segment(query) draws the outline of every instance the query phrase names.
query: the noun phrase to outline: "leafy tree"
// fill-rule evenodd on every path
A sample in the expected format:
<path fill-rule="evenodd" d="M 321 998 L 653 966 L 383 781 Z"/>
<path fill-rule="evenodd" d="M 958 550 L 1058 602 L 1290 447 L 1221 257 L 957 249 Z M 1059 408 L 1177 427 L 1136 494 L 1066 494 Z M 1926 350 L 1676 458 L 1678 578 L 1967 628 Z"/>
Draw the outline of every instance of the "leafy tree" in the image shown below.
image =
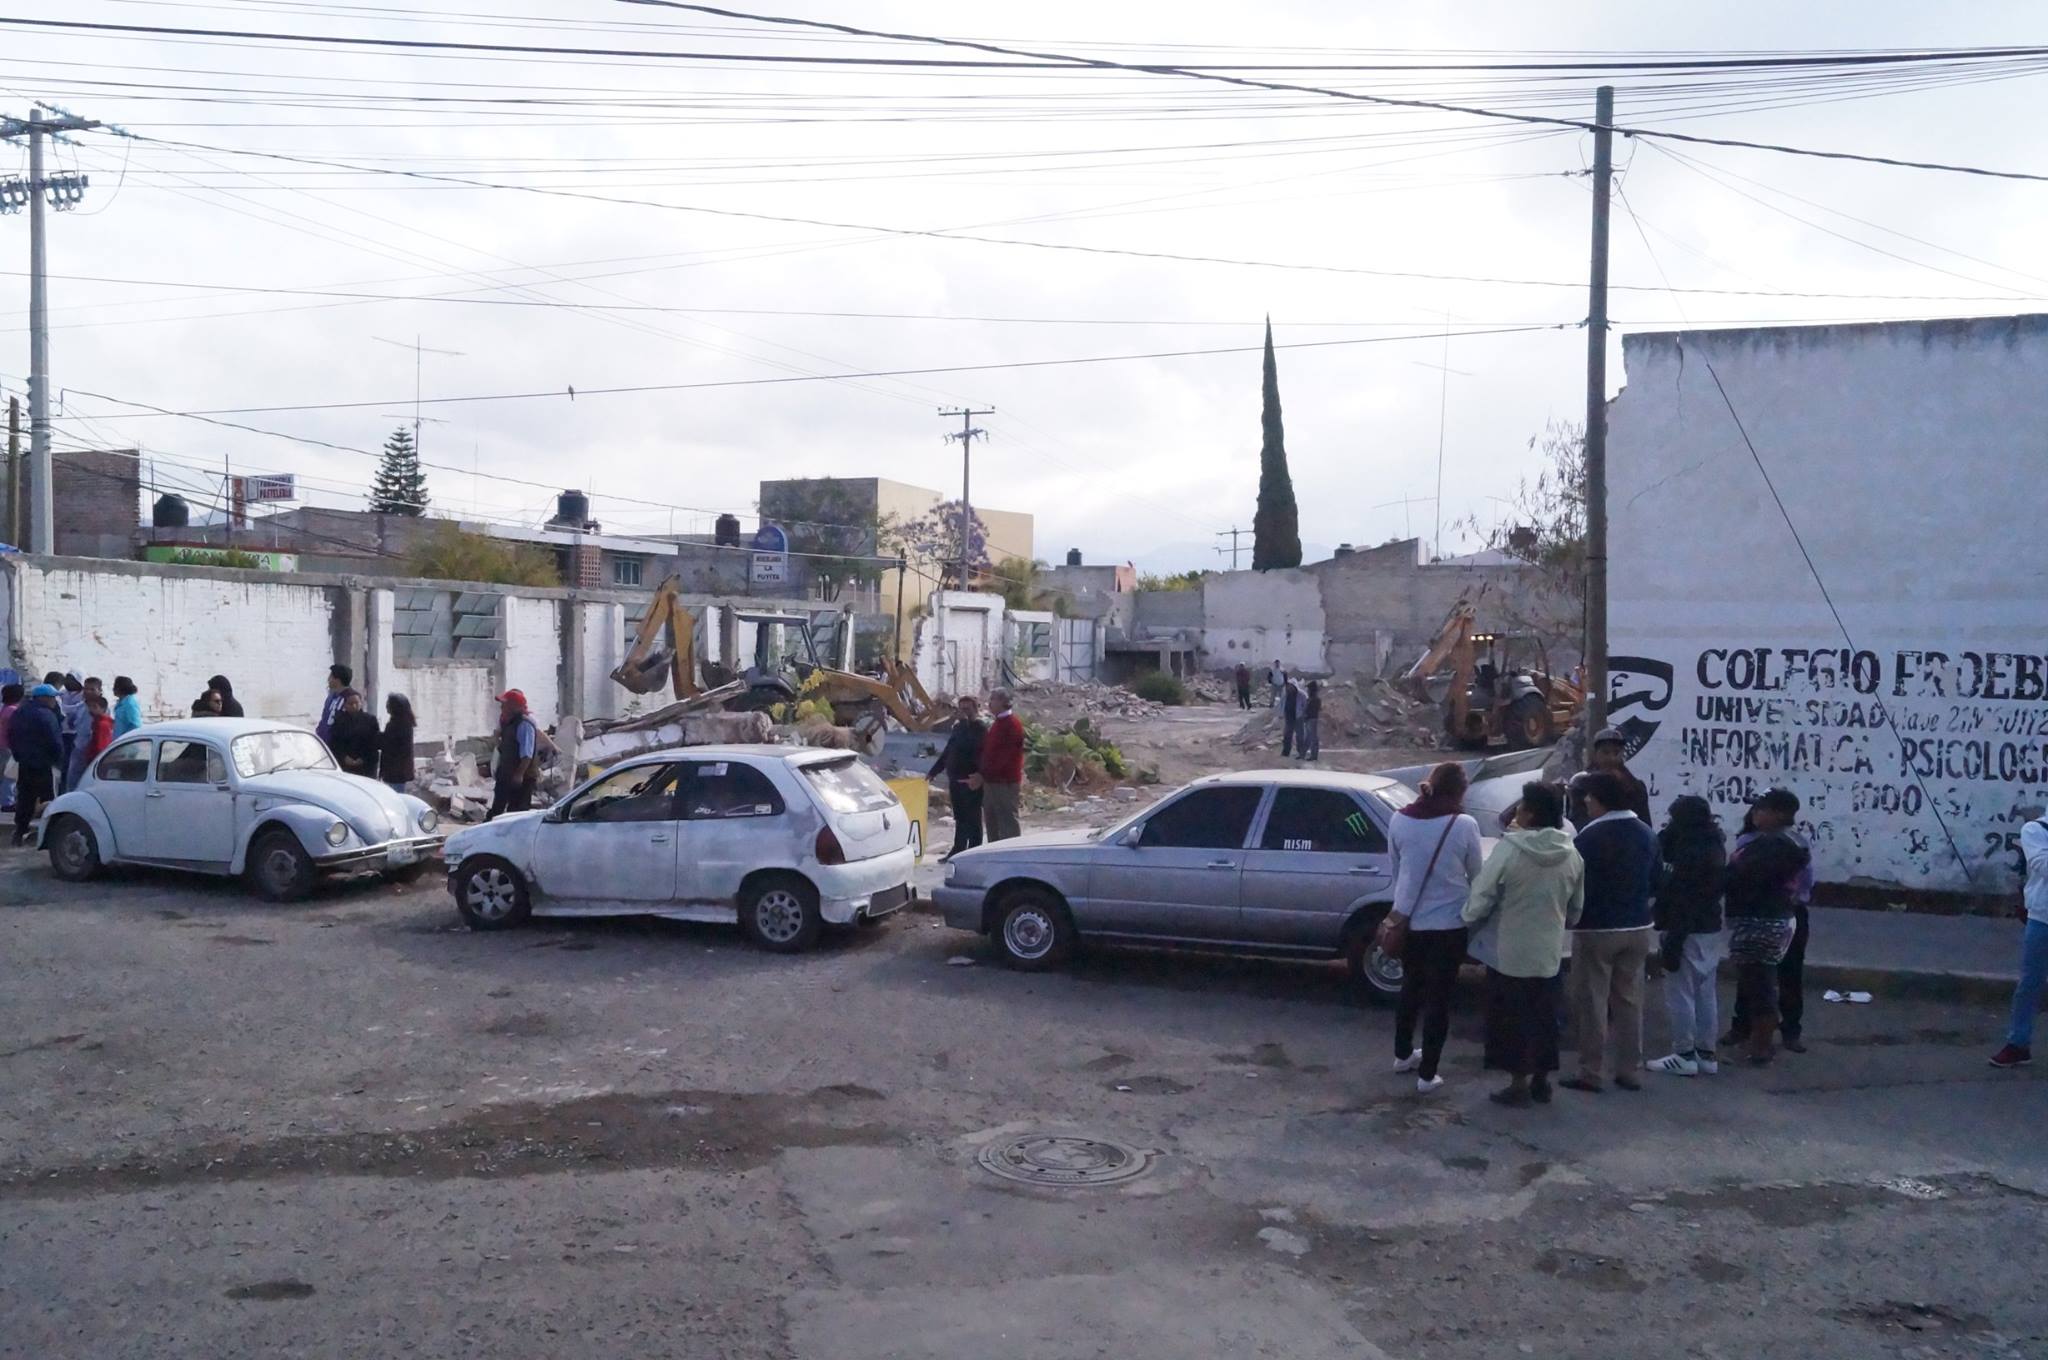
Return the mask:
<path fill-rule="evenodd" d="M 411 431 L 400 426 L 386 442 L 367 506 L 373 513 L 422 516 L 429 502 L 426 480 Z"/>
<path fill-rule="evenodd" d="M 531 545 L 465 531 L 452 521 L 439 521 L 409 556 L 408 567 L 412 575 L 430 579 L 535 586 L 561 586 L 562 576 L 551 553 Z"/>
<path fill-rule="evenodd" d="M 1287 464 L 1273 338 L 1269 319 L 1266 326 L 1263 368 L 1261 473 L 1254 521 L 1253 570 L 1299 567 L 1302 555 L 1298 526 L 1298 509 Z"/>
<path fill-rule="evenodd" d="M 1203 579 L 1210 573 L 1197 569 L 1191 569 L 1183 572 L 1165 575 L 1159 575 L 1148 573 L 1140 574 L 1137 580 L 1137 589 L 1141 591 L 1190 591 L 1200 589 Z"/>
<path fill-rule="evenodd" d="M 890 529 L 889 542 L 912 559 L 940 565 L 941 580 L 948 589 L 961 589 L 989 571 L 988 528 L 979 515 L 970 513 L 965 551 L 961 543 L 961 503 L 957 499 L 943 502 L 924 514 Z M 964 583 L 961 572 L 963 562 L 966 569 Z"/>
<path fill-rule="evenodd" d="M 1586 480 L 1583 425 L 1555 419 L 1527 443 L 1540 460 L 1534 475 L 1518 482 L 1498 519 L 1488 525 L 1469 515 L 1458 526 L 1480 537 L 1486 547 L 1519 559 L 1538 569 L 1540 587 L 1525 610 L 1507 610 L 1506 621 L 1515 628 L 1532 630 L 1563 641 L 1578 636 L 1582 623 L 1586 561 Z"/>
<path fill-rule="evenodd" d="M 1045 562 L 1019 558 L 1007 559 L 994 565 L 988 573 L 988 585 L 1004 596 L 1008 608 L 1012 610 L 1050 611 L 1062 617 L 1069 616 L 1070 605 L 1066 596 L 1059 591 L 1043 588 L 1039 582 L 1040 573 L 1047 569 Z"/>
<path fill-rule="evenodd" d="M 871 498 L 860 495 L 853 482 L 836 478 L 799 478 L 772 484 L 757 507 L 763 521 L 780 525 L 786 533 L 799 572 L 808 574 L 820 587 L 822 598 L 833 601 L 847 587 L 873 587 L 890 565 L 879 560 L 890 517 L 877 515 Z"/>

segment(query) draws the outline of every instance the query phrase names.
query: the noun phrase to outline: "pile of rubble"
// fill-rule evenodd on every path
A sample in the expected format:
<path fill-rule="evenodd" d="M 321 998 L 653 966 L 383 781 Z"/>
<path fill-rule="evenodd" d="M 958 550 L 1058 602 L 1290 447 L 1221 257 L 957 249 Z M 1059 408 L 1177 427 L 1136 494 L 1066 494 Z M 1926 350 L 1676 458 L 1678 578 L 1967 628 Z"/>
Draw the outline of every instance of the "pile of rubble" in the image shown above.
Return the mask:
<path fill-rule="evenodd" d="M 1067 729 L 1078 719 L 1110 717 L 1136 719 L 1158 716 L 1165 711 L 1162 705 L 1146 700 L 1123 688 L 1099 684 L 1072 684 L 1052 682 L 1039 682 L 1019 687 L 1014 694 L 1019 714 L 1027 721 L 1052 728 Z"/>
<path fill-rule="evenodd" d="M 1358 681 L 1325 680 L 1321 684 L 1320 740 L 1325 747 L 1353 746 L 1374 747 L 1431 747 L 1439 744 L 1442 737 L 1442 716 L 1436 705 L 1403 693 L 1386 680 Z M 1241 747 L 1250 748 L 1278 745 L 1282 738 L 1283 719 L 1278 707 L 1257 708 L 1232 739 Z"/>
<path fill-rule="evenodd" d="M 488 813 L 494 794 L 492 780 L 484 773 L 476 754 L 456 752 L 450 742 L 426 764 L 424 772 L 416 779 L 411 791 L 437 808 L 446 821 L 481 822 Z M 547 804 L 567 791 L 573 774 L 569 763 L 558 755 L 552 763 L 543 765 L 535 800 L 536 807 Z"/>

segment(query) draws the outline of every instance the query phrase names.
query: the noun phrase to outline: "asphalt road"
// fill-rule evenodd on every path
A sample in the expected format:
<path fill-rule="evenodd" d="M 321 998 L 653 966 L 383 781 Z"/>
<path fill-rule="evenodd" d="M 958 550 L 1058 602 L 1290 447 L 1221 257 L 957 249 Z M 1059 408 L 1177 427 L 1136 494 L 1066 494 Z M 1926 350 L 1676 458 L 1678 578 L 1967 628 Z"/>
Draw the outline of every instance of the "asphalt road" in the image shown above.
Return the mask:
<path fill-rule="evenodd" d="M 1773 1066 L 1509 1112 L 1486 1102 L 1471 997 L 1456 1024 L 1442 1092 L 1422 1099 L 1390 1067 L 1390 1017 L 1349 1005 L 1334 969 L 1157 955 L 1093 957 L 1054 977 L 1012 975 L 928 916 L 905 916 L 796 959 L 758 955 L 722 928 L 610 922 L 478 936 L 460 928 L 439 885 L 343 887 L 291 908 L 259 905 L 232 886 L 132 873 L 79 889 L 54 882 L 40 859 L 0 851 L 0 1355 L 37 1357 L 827 1357 L 1552 1356 L 1822 1357 L 2048 1355 L 2048 1291 L 2040 1286 L 2048 1175 L 2040 1075 L 1988 1069 L 1995 1014 L 1919 1003 L 1810 1007 L 1811 1052 Z M 1143 1173 L 1111 1187 L 1039 1187 L 997 1177 L 979 1162 L 1034 1132 L 1118 1141 Z"/>

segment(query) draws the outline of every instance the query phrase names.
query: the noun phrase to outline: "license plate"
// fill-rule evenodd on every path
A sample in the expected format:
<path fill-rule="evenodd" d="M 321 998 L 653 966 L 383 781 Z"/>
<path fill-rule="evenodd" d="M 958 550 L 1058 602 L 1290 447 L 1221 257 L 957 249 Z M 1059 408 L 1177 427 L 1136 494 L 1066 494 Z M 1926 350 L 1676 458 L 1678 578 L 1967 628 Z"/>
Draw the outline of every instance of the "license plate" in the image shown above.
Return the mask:
<path fill-rule="evenodd" d="M 397 868 L 411 865 L 417 861 L 418 853 L 415 847 L 400 844 L 392 846 L 387 855 L 387 863 Z"/>

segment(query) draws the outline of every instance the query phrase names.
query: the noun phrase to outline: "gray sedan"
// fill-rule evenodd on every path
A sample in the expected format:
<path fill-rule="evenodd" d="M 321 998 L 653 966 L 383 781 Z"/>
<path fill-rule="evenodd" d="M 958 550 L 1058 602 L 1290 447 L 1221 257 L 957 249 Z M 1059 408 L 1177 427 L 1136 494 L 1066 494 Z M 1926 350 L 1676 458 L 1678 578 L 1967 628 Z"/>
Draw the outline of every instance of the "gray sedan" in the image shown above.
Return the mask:
<path fill-rule="evenodd" d="M 952 858 L 935 899 L 950 926 L 991 936 L 1009 965 L 1040 970 L 1063 962 L 1079 941 L 1185 946 L 1309 958 L 1347 957 L 1356 975 L 1380 996 L 1399 989 L 1400 963 L 1379 957 L 1371 945 L 1375 928 L 1389 906 L 1392 888 L 1386 831 L 1388 818 L 1418 795 L 1407 785 L 1382 776 L 1291 769 L 1214 775 L 1195 781 L 1118 826 L 1104 830 L 1040 833 L 971 849 Z"/>

